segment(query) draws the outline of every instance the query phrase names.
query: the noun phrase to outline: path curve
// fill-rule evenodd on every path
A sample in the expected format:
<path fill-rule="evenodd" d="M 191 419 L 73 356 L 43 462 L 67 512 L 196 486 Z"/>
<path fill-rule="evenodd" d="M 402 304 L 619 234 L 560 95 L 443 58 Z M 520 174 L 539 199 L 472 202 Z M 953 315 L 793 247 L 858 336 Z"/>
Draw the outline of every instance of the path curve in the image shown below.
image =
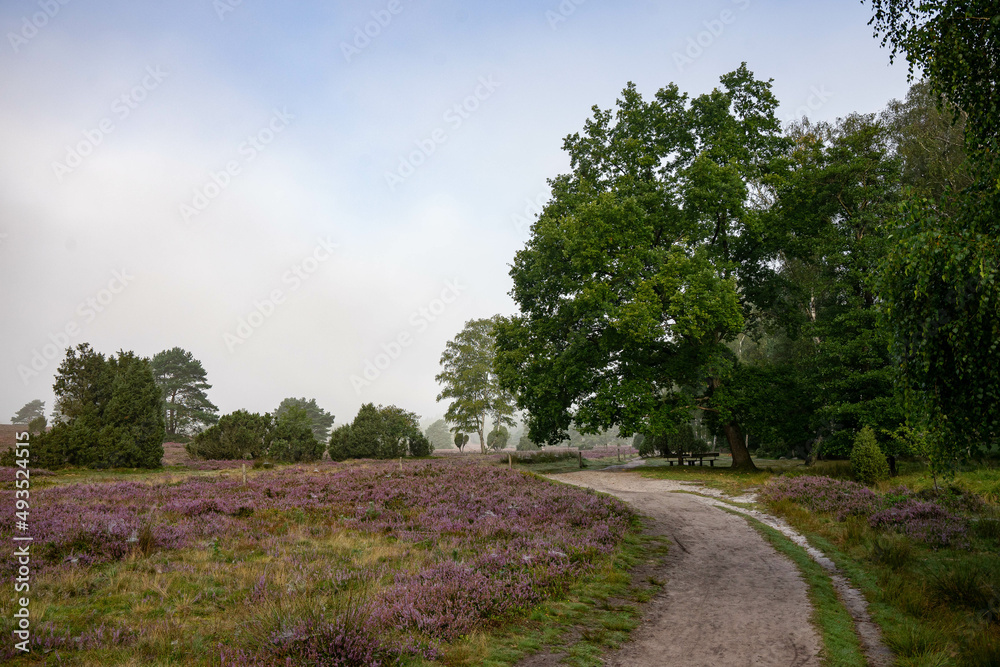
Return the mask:
<path fill-rule="evenodd" d="M 693 667 L 743 667 L 756 666 L 819 667 L 820 637 L 809 621 L 812 610 L 807 594 L 807 586 L 793 562 L 773 549 L 745 520 L 706 503 L 704 498 L 670 491 L 697 488 L 674 481 L 648 479 L 633 474 L 609 472 L 581 472 L 550 476 L 556 480 L 609 493 L 627 501 L 652 519 L 651 531 L 669 537 L 671 544 L 663 577 L 666 581 L 665 590 L 652 600 L 642 623 L 625 647 L 608 655 L 605 664 L 626 667 L 678 666 Z"/>

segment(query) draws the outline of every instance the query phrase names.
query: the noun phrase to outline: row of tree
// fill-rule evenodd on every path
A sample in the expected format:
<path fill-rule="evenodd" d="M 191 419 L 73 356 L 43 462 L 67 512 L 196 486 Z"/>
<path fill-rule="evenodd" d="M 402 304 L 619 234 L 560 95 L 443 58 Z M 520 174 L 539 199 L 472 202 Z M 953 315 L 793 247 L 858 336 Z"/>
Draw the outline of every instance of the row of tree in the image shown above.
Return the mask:
<path fill-rule="evenodd" d="M 725 440 L 737 467 L 753 467 L 745 435 L 768 451 L 846 456 L 859 430 L 869 427 L 886 454 L 921 451 L 937 465 L 995 448 L 1000 430 L 1000 250 L 1000 181 L 997 47 L 1000 24 L 994 5 L 974 0 L 926 3 L 873 1 L 876 33 L 927 76 L 882 114 L 853 114 L 834 123 L 801 122 L 783 129 L 769 81 L 757 80 L 745 65 L 721 78 L 718 89 L 693 98 L 669 84 L 648 101 L 629 83 L 613 111 L 597 109 L 584 130 L 564 139 L 572 170 L 549 181 L 553 193 L 511 269 L 519 316 L 471 321 L 442 355 L 441 399 L 453 399 L 446 417 L 456 431 L 483 433 L 487 415 L 503 426 L 517 407 L 527 412 L 530 441 L 553 445 L 565 439 L 571 426 L 592 434 L 617 426 L 623 435 L 642 433 L 654 447 L 686 436 L 694 415 Z"/>
<path fill-rule="evenodd" d="M 197 458 L 222 460 L 263 459 L 279 462 L 309 462 L 321 459 L 326 451 L 336 461 L 359 458 L 385 459 L 406 456 L 429 456 L 434 447 L 420 430 L 418 416 L 395 406 L 375 406 L 369 403 L 362 406 L 352 422 L 339 427 L 332 432 L 328 444 L 317 438 L 312 420 L 307 410 L 299 405 L 292 405 L 274 415 L 252 413 L 242 410 L 223 416 L 215 425 L 196 435 L 186 448 L 190 455 Z"/>
<path fill-rule="evenodd" d="M 315 399 L 285 398 L 272 414 L 259 415 L 240 410 L 220 418 L 205 392 L 210 388 L 202 364 L 189 353 L 177 347 L 157 354 L 150 360 L 125 351 L 106 358 L 85 343 L 69 349 L 58 370 L 53 388 L 57 398 L 53 414 L 54 426 L 47 431 L 43 400 L 31 400 L 12 417 L 12 423 L 26 424 L 34 435 L 31 448 L 32 465 L 48 468 L 71 466 L 98 468 L 153 468 L 161 466 L 164 441 L 195 435 L 187 449 L 192 455 L 204 458 L 266 458 L 282 462 L 310 461 L 322 457 L 334 416 L 318 406 Z"/>

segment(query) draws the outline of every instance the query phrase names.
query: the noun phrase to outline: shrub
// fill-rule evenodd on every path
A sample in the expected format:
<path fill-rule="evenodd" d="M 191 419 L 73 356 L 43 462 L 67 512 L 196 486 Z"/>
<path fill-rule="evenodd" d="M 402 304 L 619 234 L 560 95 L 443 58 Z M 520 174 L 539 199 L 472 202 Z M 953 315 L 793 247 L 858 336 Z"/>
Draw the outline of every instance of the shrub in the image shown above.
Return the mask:
<path fill-rule="evenodd" d="M 69 421 L 57 425 L 50 431 L 37 434 L 31 437 L 30 459 L 32 467 L 56 468 L 68 465 L 95 468 L 160 468 L 163 452 L 164 423 L 159 392 L 147 359 L 138 357 L 134 353 L 122 351 L 115 357 L 105 358 L 84 344 L 69 352 L 59 368 L 55 385 L 57 404 Z"/>
<path fill-rule="evenodd" d="M 328 451 L 332 461 L 342 461 L 348 458 L 348 445 L 350 437 L 351 425 L 345 424 L 338 427 L 331 433 Z"/>
<path fill-rule="evenodd" d="M 332 460 L 343 460 L 351 458 L 367 458 L 382 459 L 402 457 L 413 451 L 426 451 L 427 456 L 430 452 L 430 444 L 420 430 L 417 416 L 394 406 L 379 406 L 369 403 L 362 406 L 348 429 L 340 428 L 332 433 L 329 451 Z"/>
<path fill-rule="evenodd" d="M 487 435 L 487 446 L 490 450 L 497 451 L 503 450 L 507 446 L 510 436 L 508 429 L 502 425 L 498 425 Z"/>
<path fill-rule="evenodd" d="M 966 523 L 962 518 L 933 503 L 914 500 L 908 500 L 904 503 L 873 513 L 868 521 L 872 528 L 876 528 L 896 530 L 915 539 L 932 545 L 945 546 L 965 541 Z"/>
<path fill-rule="evenodd" d="M 430 456 L 434 449 L 433 445 L 427 437 L 418 431 L 409 440 L 409 456 L 418 457 Z"/>
<path fill-rule="evenodd" d="M 527 432 L 523 432 L 516 445 L 516 451 L 537 451 L 541 448 L 529 438 Z"/>
<path fill-rule="evenodd" d="M 872 429 L 866 426 L 856 435 L 850 458 L 853 475 L 858 482 L 869 485 L 889 478 L 889 469 L 887 459 L 878 444 Z"/>
<path fill-rule="evenodd" d="M 267 414 L 250 413 L 244 410 L 239 410 L 220 418 L 217 424 L 196 435 L 192 441 L 184 447 L 192 457 L 216 460 L 248 459 L 261 457 L 267 453 L 273 439 L 272 417 Z"/>
<path fill-rule="evenodd" d="M 292 405 L 280 414 L 274 429 L 273 440 L 267 453 L 270 458 L 276 461 L 289 463 L 294 462 L 310 462 L 322 458 L 324 446 L 315 438 L 312 419 L 304 408 Z"/>

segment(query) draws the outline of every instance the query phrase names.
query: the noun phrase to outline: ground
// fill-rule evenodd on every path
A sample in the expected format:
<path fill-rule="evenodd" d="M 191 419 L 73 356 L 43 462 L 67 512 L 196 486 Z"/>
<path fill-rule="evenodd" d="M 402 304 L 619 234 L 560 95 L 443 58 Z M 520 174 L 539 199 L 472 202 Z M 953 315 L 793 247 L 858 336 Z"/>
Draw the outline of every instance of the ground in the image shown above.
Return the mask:
<path fill-rule="evenodd" d="M 777 552 L 742 518 L 706 504 L 692 494 L 676 493 L 678 482 L 647 479 L 634 474 L 610 472 L 576 472 L 556 476 L 561 481 L 609 493 L 627 501 L 652 519 L 651 530 L 669 538 L 673 547 L 660 575 L 667 583 L 665 590 L 650 603 L 644 622 L 625 647 L 607 656 L 607 664 L 634 667 L 673 665 L 716 667 L 763 665 L 784 665 L 795 667 L 819 665 L 820 640 L 810 621 L 812 609 L 807 596 L 807 587 L 794 563 Z"/>

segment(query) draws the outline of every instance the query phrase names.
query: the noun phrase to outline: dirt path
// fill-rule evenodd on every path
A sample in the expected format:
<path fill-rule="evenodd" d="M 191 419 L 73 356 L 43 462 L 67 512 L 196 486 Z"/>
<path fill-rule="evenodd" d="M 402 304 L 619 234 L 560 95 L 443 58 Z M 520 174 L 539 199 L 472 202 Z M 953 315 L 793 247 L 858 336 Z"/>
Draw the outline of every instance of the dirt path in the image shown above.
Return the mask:
<path fill-rule="evenodd" d="M 773 549 L 745 520 L 706 503 L 703 498 L 671 491 L 692 487 L 675 481 L 646 479 L 630 473 L 582 472 L 552 476 L 560 481 L 606 492 L 622 498 L 653 519 L 652 530 L 669 538 L 672 544 L 662 578 L 666 580 L 665 590 L 651 602 L 642 625 L 634 632 L 632 642 L 607 657 L 607 664 L 631 667 L 657 666 L 714 667 L 783 666 L 794 667 L 819 666 L 820 637 L 809 622 L 811 611 L 806 585 L 795 565 Z"/>

